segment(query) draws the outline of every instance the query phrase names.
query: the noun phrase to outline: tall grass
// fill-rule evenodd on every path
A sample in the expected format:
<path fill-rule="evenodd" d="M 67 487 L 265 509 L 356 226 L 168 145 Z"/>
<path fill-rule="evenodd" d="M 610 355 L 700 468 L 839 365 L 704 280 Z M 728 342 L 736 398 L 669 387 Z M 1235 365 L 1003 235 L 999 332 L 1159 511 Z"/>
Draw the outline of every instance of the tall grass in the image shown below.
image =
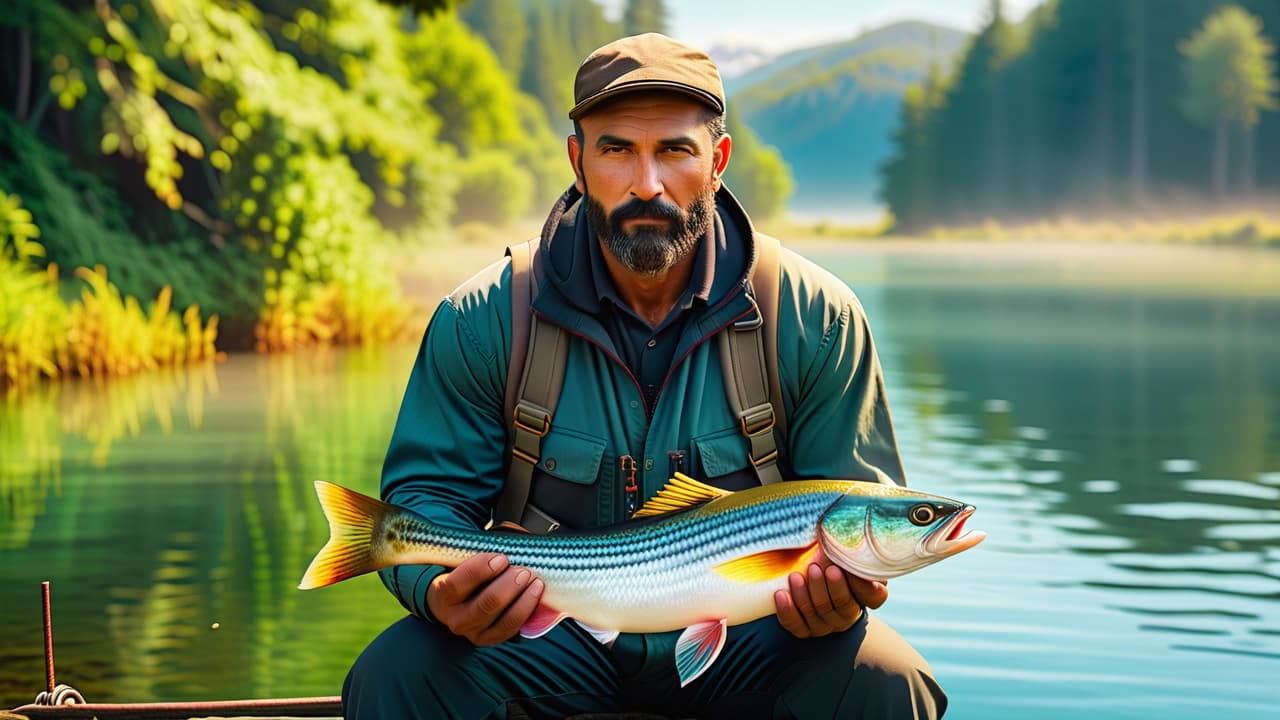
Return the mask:
<path fill-rule="evenodd" d="M 180 314 L 170 307 L 172 290 L 166 285 L 144 311 L 138 298 L 120 293 L 101 266 L 75 269 L 73 275 L 79 294 L 68 302 L 61 297 L 58 265 L 39 266 L 46 252 L 38 240 L 40 232 L 18 197 L 0 190 L 0 387 L 14 393 L 41 377 L 124 375 L 165 365 L 174 365 L 216 357 L 217 315 L 202 321 L 198 307 L 192 305 Z"/>

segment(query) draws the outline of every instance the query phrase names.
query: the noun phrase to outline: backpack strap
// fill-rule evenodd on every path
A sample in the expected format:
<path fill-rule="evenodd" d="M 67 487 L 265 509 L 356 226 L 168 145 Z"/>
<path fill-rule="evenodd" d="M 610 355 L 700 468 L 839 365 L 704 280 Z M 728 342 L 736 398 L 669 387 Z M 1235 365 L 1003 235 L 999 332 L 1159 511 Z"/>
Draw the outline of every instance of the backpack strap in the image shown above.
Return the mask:
<path fill-rule="evenodd" d="M 541 256 L 538 250 L 539 238 L 508 247 L 507 253 L 511 258 L 511 343 L 508 374 L 504 404 L 505 417 L 510 420 L 510 455 L 507 478 L 494 511 L 494 525 L 505 521 L 519 524 L 534 533 L 541 534 L 557 529 L 558 523 L 528 503 L 534 469 L 540 459 L 542 439 L 549 430 L 562 387 L 567 355 L 567 340 L 559 326 L 539 319 L 531 310 L 541 276 Z"/>
<path fill-rule="evenodd" d="M 777 364 L 777 322 L 781 279 L 780 244 L 776 239 L 757 232 L 754 236 L 758 252 L 750 279 L 754 312 L 732 324 L 719 334 L 720 352 L 726 391 L 732 408 L 738 417 L 741 431 L 750 442 L 749 458 L 761 484 L 769 484 L 783 480 L 778 465 L 777 435 L 785 433 L 785 414 Z"/>

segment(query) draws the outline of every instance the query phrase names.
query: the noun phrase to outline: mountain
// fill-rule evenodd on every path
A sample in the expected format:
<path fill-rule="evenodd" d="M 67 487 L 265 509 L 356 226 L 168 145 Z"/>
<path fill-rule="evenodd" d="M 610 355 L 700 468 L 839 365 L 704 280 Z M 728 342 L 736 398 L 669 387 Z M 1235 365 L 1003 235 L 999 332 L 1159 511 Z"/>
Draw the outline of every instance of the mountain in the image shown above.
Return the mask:
<path fill-rule="evenodd" d="M 725 83 L 769 62 L 775 58 L 776 54 L 767 50 L 753 45 L 721 43 L 707 49 L 708 54 L 716 64 Z"/>
<path fill-rule="evenodd" d="M 961 31 L 921 22 L 901 22 L 865 33 L 855 38 L 789 52 L 726 81 L 729 111 L 739 113 L 765 144 L 776 146 L 793 172 L 796 188 L 787 209 L 798 216 L 823 216 L 835 219 L 872 217 L 878 213 L 879 168 L 891 151 L 891 136 L 898 125 L 901 100 L 907 87 L 924 79 L 932 65 L 946 73 L 971 36 Z"/>

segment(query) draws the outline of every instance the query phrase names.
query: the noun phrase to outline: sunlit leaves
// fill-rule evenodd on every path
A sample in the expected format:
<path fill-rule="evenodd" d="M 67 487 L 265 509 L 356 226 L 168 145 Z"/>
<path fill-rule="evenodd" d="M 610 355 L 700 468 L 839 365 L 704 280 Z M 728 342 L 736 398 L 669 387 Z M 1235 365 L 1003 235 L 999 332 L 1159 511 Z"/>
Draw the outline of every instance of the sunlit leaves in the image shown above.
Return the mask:
<path fill-rule="evenodd" d="M 1248 128 L 1258 123 L 1260 110 L 1277 108 L 1276 91 L 1280 86 L 1275 77 L 1275 48 L 1262 33 L 1261 22 L 1237 6 L 1229 5 L 1206 19 L 1204 26 L 1178 47 L 1184 58 L 1184 73 L 1187 80 L 1187 92 L 1183 100 L 1183 108 L 1190 119 L 1201 125 L 1210 126 L 1220 118 L 1234 121 Z"/>

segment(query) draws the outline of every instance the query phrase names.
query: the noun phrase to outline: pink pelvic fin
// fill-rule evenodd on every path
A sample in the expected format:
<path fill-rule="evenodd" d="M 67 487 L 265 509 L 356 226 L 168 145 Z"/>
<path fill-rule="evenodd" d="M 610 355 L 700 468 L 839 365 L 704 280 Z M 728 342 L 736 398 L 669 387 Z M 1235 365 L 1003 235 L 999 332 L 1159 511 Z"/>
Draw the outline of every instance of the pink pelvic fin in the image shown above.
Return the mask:
<path fill-rule="evenodd" d="M 677 641 L 675 652 L 675 660 L 682 688 L 702 674 L 714 663 L 725 643 L 727 623 L 725 618 L 697 623 L 686 628 Z"/>
<path fill-rule="evenodd" d="M 533 613 L 520 629 L 520 636 L 527 638 L 534 638 L 539 637 L 547 633 L 566 617 L 567 613 L 556 610 L 540 603 Z"/>

